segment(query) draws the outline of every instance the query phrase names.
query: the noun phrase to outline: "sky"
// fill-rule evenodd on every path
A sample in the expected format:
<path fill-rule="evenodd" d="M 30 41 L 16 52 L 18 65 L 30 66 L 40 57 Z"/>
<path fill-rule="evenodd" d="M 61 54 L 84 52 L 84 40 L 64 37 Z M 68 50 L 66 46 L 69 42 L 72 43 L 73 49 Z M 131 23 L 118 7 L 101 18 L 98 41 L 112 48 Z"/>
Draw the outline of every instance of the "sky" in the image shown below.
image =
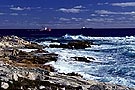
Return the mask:
<path fill-rule="evenodd" d="M 40 28 L 43 26 L 51 28 L 79 28 L 83 27 L 94 28 L 109 28 L 126 27 L 130 28 L 135 27 L 135 0 L 0 0 L 0 29 L 19 29 L 24 28 L 22 29 L 35 28 Z"/>

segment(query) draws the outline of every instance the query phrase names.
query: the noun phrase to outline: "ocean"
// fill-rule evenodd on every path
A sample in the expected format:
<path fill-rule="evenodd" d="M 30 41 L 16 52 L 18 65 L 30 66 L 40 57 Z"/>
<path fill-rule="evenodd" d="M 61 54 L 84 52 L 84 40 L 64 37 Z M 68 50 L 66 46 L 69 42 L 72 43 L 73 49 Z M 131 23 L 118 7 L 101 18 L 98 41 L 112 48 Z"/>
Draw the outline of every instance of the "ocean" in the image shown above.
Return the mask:
<path fill-rule="evenodd" d="M 53 62 L 46 63 L 53 65 L 58 72 L 63 73 L 68 73 L 75 72 L 81 74 L 83 77 L 84 78 L 88 80 L 96 80 L 102 82 L 106 82 L 115 84 L 122 85 L 135 88 L 135 36 L 130 36 L 131 32 L 128 33 L 130 33 L 128 37 L 127 35 L 126 37 L 127 33 L 119 35 L 121 32 L 116 30 L 112 37 L 110 32 L 109 31 L 110 35 L 108 36 L 105 35 L 107 35 L 106 32 L 104 37 L 103 35 L 99 35 L 102 33 L 99 33 L 98 37 L 93 35 L 90 35 L 86 32 L 73 33 L 73 30 L 72 33 L 76 35 L 72 35 L 69 33 L 65 34 L 66 32 L 64 31 L 62 32 L 56 32 L 61 34 L 59 36 L 54 33 L 54 35 L 46 35 L 42 34 L 41 36 L 43 36 L 41 38 L 39 33 L 38 36 L 39 37 L 31 37 L 30 35 L 24 36 L 23 37 L 28 40 L 34 42 L 36 42 L 41 45 L 47 46 L 49 46 L 43 49 L 46 50 L 49 52 L 58 54 L 58 60 L 55 62 L 51 61 Z M 83 41 L 83 40 L 91 42 L 95 43 L 93 44 L 95 45 L 91 45 L 91 47 L 83 49 L 74 49 L 54 48 L 50 48 L 49 45 L 53 44 L 58 45 L 61 43 L 67 43 L 75 40 L 78 40 Z M 70 57 L 91 57 L 96 59 L 89 63 L 83 62 L 75 61 Z M 18 32 L 20 35 L 21 37 L 21 33 L 19 31 Z M 26 34 L 24 33 L 22 33 L 22 34 Z M 113 30 L 112 33 L 114 32 Z M 131 34 L 133 34 L 135 35 L 134 33 Z"/>
<path fill-rule="evenodd" d="M 96 80 L 101 82 L 105 82 L 122 85 L 131 87 L 135 87 L 135 38 L 134 36 L 118 37 L 95 37 L 79 35 L 70 35 L 66 34 L 66 35 L 57 38 L 55 37 L 49 37 L 37 39 L 34 41 L 37 42 L 41 45 L 50 46 L 48 45 L 53 44 L 68 43 L 69 41 L 76 40 L 84 40 L 91 41 L 96 45 L 92 45 L 91 48 L 79 49 L 73 49 L 53 48 L 43 48 L 46 50 L 52 53 L 55 53 L 59 55 L 58 61 L 54 62 L 47 63 L 53 65 L 58 72 L 63 73 L 68 73 L 75 72 L 80 74 L 83 75 L 84 78 L 88 80 Z M 70 58 L 73 57 L 93 57 L 95 60 L 93 62 L 89 63 L 75 61 Z M 53 43 L 52 41 L 53 39 Z"/>

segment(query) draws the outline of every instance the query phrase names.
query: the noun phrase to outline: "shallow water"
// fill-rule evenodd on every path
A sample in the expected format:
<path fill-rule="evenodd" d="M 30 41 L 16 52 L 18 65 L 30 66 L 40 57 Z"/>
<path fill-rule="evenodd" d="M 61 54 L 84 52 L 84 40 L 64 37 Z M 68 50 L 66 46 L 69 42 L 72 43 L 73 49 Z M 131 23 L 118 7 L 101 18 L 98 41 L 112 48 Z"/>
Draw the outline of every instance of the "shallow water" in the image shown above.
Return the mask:
<path fill-rule="evenodd" d="M 65 36 L 58 38 L 44 38 L 42 41 L 38 42 L 39 44 L 46 45 L 55 44 L 59 44 L 59 42 L 66 43 L 69 41 L 76 40 L 83 40 L 92 41 L 92 42 L 97 45 L 92 45 L 92 47 L 90 48 L 74 50 L 70 49 L 54 48 L 45 48 L 45 50 L 59 54 L 59 57 L 57 62 L 50 62 L 47 64 L 52 64 L 56 69 L 59 72 L 69 73 L 72 72 L 76 72 L 82 75 L 83 75 L 84 78 L 92 80 L 97 80 L 102 82 L 106 82 L 123 85 L 131 87 L 135 87 L 135 37 L 132 36 L 128 37 L 88 37 L 80 35 L 73 36 L 69 35 L 65 35 Z M 74 56 L 80 57 L 78 56 L 85 57 L 92 57 L 96 59 L 91 63 L 79 62 L 75 61 L 70 57 L 76 57 Z M 57 40 L 52 42 L 48 40 L 50 39 L 51 40 L 52 39 Z"/>

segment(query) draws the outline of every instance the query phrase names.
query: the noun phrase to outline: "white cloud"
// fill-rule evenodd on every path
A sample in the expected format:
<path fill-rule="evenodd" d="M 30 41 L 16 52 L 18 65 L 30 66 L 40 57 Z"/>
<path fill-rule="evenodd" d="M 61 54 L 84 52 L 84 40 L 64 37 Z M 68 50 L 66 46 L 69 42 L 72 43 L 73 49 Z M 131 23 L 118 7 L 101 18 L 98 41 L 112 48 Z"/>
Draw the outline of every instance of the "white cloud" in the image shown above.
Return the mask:
<path fill-rule="evenodd" d="M 97 3 L 97 5 L 108 5 L 110 3 L 107 2 L 105 3 Z"/>
<path fill-rule="evenodd" d="M 13 7 L 13 6 L 9 9 L 19 11 L 27 10 L 31 10 L 31 8 L 29 7 Z"/>
<path fill-rule="evenodd" d="M 82 10 L 74 8 L 69 9 L 63 8 L 61 8 L 58 10 L 66 13 L 78 13 Z"/>
<path fill-rule="evenodd" d="M 86 8 L 81 5 L 78 6 L 73 7 L 75 8 L 79 8 L 77 9 Z"/>
<path fill-rule="evenodd" d="M 114 6 L 127 7 L 131 6 L 135 6 L 135 2 L 127 2 L 123 3 L 113 3 L 110 5 Z"/>
<path fill-rule="evenodd" d="M 58 20 L 63 21 L 70 21 L 70 19 L 66 18 L 61 18 Z"/>
<path fill-rule="evenodd" d="M 95 13 L 100 14 L 110 14 L 119 15 L 117 14 L 126 15 L 135 15 L 135 11 L 127 12 L 115 12 L 104 10 L 96 10 Z"/>
<path fill-rule="evenodd" d="M 13 10 L 20 11 L 24 10 L 24 8 L 18 7 L 12 7 L 9 9 Z"/>
<path fill-rule="evenodd" d="M 61 8 L 58 10 L 56 11 L 59 11 L 67 13 L 79 13 L 84 10 L 81 9 L 86 7 L 84 7 L 80 5 L 81 6 L 75 6 L 72 8 Z"/>
<path fill-rule="evenodd" d="M 78 18 L 72 17 L 74 18 L 70 18 L 75 21 L 79 21 L 83 19 L 82 18 Z"/>
<path fill-rule="evenodd" d="M 20 14 L 17 13 L 12 13 L 9 15 L 16 16 Z"/>
<path fill-rule="evenodd" d="M 98 16 L 96 14 L 92 14 L 89 16 Z"/>
<path fill-rule="evenodd" d="M 111 22 L 115 20 L 111 18 L 93 18 L 89 19 L 90 18 L 86 19 L 86 21 L 91 22 Z"/>
<path fill-rule="evenodd" d="M 0 15 L 4 15 L 6 13 L 0 13 Z"/>

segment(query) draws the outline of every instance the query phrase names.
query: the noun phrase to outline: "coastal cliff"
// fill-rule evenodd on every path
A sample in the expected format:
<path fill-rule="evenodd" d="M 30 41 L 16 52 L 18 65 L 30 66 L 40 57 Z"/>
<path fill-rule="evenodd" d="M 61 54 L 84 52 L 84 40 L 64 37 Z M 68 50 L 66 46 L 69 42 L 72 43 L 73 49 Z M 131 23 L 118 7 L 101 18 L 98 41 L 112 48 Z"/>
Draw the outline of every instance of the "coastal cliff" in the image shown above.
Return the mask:
<path fill-rule="evenodd" d="M 0 89 L 17 90 L 135 90 L 134 88 L 129 88 L 124 86 L 107 83 L 100 82 L 89 80 L 85 80 L 80 74 L 74 73 L 76 72 L 66 74 L 64 73 L 58 73 L 53 66 L 49 65 L 45 65 L 45 63 L 52 61 L 55 61 L 56 63 L 58 56 L 58 54 L 52 53 L 50 53 L 42 49 L 46 46 L 39 45 L 36 43 L 30 42 L 16 36 L 4 36 L 0 38 L 0 81 L 1 85 Z M 74 46 L 74 48 L 83 48 L 81 47 L 77 47 L 78 43 L 70 43 L 71 44 L 65 47 L 70 48 Z M 84 47 L 89 46 L 90 48 L 90 43 L 87 44 L 89 45 L 81 44 L 79 41 L 79 45 L 84 45 L 82 46 Z M 51 47 L 61 47 L 56 45 L 54 46 Z M 85 59 L 84 58 L 82 59 L 81 57 L 81 61 Z M 78 60 L 78 58 L 76 57 L 74 58 Z"/>

